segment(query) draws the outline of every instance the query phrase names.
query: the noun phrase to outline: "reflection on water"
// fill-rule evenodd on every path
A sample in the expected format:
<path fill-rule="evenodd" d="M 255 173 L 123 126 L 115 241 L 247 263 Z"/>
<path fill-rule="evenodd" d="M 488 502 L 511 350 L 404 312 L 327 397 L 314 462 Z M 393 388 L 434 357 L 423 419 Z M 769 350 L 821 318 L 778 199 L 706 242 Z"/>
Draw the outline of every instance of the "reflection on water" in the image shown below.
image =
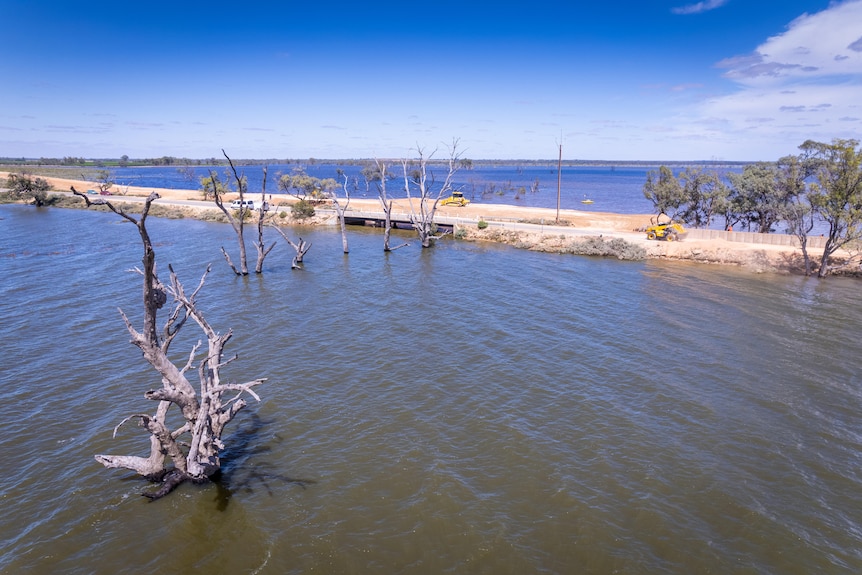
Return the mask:
<path fill-rule="evenodd" d="M 268 377 L 261 396 L 232 426 L 221 482 L 201 487 L 187 484 L 166 499 L 150 504 L 138 495 L 147 485 L 123 472 L 104 470 L 92 458 L 94 453 L 142 453 L 148 444 L 138 428 L 126 425 L 113 440 L 111 429 L 127 414 L 151 408 L 142 392 L 159 384 L 129 340 L 115 307 L 120 306 L 137 322 L 138 277 L 124 272 L 141 259 L 134 229 L 108 214 L 2 206 L 0 214 L 5 415 L 0 450 L 8 471 L 0 480 L 4 514 L 0 572 L 127 572 L 346 573 L 704 572 L 853 573 L 862 570 L 862 506 L 859 502 L 862 387 L 856 368 L 862 315 L 858 283 L 837 278 L 821 281 L 678 263 L 635 263 L 524 252 L 498 246 L 447 241 L 425 252 L 416 245 L 385 255 L 378 231 L 356 230 L 348 257 L 341 253 L 340 235 L 324 230 L 302 231 L 312 245 L 304 272 L 291 271 L 289 251 L 277 246 L 262 277 L 236 278 L 222 261 L 218 246 L 233 249 L 230 227 L 191 221 L 151 220 L 162 264 L 172 263 L 186 283 L 196 282 L 208 261 L 215 265 L 200 300 L 216 329 L 233 328 L 231 379 Z M 181 361 L 198 336 L 190 329 L 174 346 Z"/>

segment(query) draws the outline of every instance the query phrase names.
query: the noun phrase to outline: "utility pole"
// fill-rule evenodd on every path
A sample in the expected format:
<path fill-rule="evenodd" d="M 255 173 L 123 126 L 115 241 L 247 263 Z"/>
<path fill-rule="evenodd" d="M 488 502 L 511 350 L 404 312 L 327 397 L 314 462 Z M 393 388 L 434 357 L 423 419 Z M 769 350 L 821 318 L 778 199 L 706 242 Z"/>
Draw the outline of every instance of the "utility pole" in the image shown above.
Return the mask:
<path fill-rule="evenodd" d="M 557 205 L 556 218 L 555 223 L 559 224 L 560 205 L 561 191 L 561 170 L 562 148 L 562 143 L 559 143 L 558 175 L 557 198 Z"/>

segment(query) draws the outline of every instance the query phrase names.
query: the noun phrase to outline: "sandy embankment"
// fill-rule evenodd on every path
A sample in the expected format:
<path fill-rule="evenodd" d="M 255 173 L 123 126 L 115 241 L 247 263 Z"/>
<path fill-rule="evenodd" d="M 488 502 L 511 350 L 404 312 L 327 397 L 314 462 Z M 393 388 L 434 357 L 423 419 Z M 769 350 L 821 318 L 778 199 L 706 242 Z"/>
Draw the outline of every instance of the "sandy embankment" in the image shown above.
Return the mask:
<path fill-rule="evenodd" d="M 569 224 L 563 228 L 552 227 L 558 215 L 555 209 L 522 207 L 493 204 L 473 203 L 464 207 L 443 206 L 438 208 L 438 215 L 477 220 L 544 224 L 540 233 L 518 231 L 523 243 L 541 244 L 540 249 L 553 250 L 554 242 L 563 241 L 562 235 L 601 235 L 605 237 L 619 237 L 643 247 L 649 258 L 683 260 L 742 266 L 755 271 L 799 271 L 801 264 L 801 254 L 798 248 L 791 246 L 743 243 L 716 239 L 692 239 L 671 243 L 646 240 L 644 233 L 636 231 L 649 225 L 651 215 L 647 214 L 633 215 L 573 210 L 559 210 L 559 218 Z M 160 189 L 115 185 L 111 190 L 119 199 L 124 196 L 147 196 L 155 190 L 165 200 L 201 200 L 200 190 Z M 83 193 L 96 186 L 91 182 L 42 176 L 58 191 L 69 191 L 72 186 Z M 380 206 L 377 199 L 351 199 L 350 206 L 351 210 L 380 212 Z M 408 200 L 395 200 L 394 212 L 410 213 Z M 481 239 L 481 235 L 471 231 L 471 238 Z M 820 253 L 815 251 L 809 255 L 819 260 Z M 284 203 L 290 203 L 292 198 L 282 196 Z M 5 178 L 8 174 L 0 171 L 0 178 Z M 202 207 L 196 209 L 214 209 Z"/>

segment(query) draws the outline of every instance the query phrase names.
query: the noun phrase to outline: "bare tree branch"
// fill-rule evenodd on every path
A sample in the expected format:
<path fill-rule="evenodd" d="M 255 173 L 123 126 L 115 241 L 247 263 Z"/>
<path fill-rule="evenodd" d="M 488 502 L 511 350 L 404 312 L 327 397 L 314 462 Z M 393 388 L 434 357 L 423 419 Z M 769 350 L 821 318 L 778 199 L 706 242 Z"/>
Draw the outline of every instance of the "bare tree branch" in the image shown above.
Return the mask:
<path fill-rule="evenodd" d="M 232 360 L 223 361 L 224 347 L 232 336 L 232 331 L 220 335 L 214 330 L 196 304 L 196 297 L 202 289 L 211 266 L 207 267 L 195 289 L 188 293 L 170 265 L 170 286 L 162 285 L 155 272 L 156 264 L 155 253 L 146 228 L 146 219 L 152 202 L 160 196 L 154 193 L 147 198 L 140 218 L 136 219 L 103 199 L 92 201 L 72 188 L 74 194 L 84 197 L 87 205 L 103 205 L 137 226 L 144 249 L 141 269 L 136 270 L 143 278 L 144 329 L 138 331 L 123 311 L 119 311 L 134 344 L 143 352 L 144 357 L 161 376 L 162 388 L 145 392 L 145 397 L 159 403 L 153 415 L 138 413 L 124 419 L 114 429 L 114 436 L 120 427 L 134 418 L 149 432 L 150 457 L 107 455 L 95 455 L 96 460 L 106 467 L 130 469 L 154 481 L 162 481 L 162 487 L 154 493 L 144 494 L 152 499 L 164 496 L 185 480 L 204 481 L 220 469 L 219 453 L 225 448 L 221 436 L 225 426 L 247 404 L 239 396 L 246 393 L 259 400 L 252 388 L 264 382 L 264 377 L 242 384 L 221 384 L 220 369 Z M 168 357 L 169 346 L 188 319 L 192 318 L 206 336 L 208 345 L 204 358 L 197 360 L 198 350 L 203 346 L 199 340 L 194 346 L 181 370 Z M 160 333 L 156 328 L 158 311 L 165 305 L 168 295 L 173 297 L 174 303 Z M 169 409 L 175 405 L 182 411 L 183 423 L 172 432 L 167 423 Z M 199 393 L 185 377 L 198 360 Z M 187 434 L 192 435 L 187 443 L 179 440 Z M 234 393 L 234 397 L 222 399 L 223 393 Z M 167 457 L 174 464 L 171 470 L 166 465 Z"/>
<path fill-rule="evenodd" d="M 387 196 L 386 185 L 386 181 L 388 176 L 386 163 L 375 158 L 375 162 L 379 176 L 375 181 L 378 188 L 378 195 L 385 217 L 384 240 L 384 252 L 389 252 L 409 245 L 407 242 L 393 248 L 390 246 L 390 241 L 392 225 L 391 224 L 391 215 L 393 203 Z"/>
<path fill-rule="evenodd" d="M 282 229 L 274 225 L 272 227 L 284 238 L 287 243 L 293 247 L 296 253 L 292 262 L 292 269 L 302 269 L 302 265 L 304 256 L 311 246 L 311 244 L 306 242 L 300 237 L 298 243 L 292 241 Z"/>
<path fill-rule="evenodd" d="M 233 162 L 222 148 L 223 154 L 228 161 L 230 167 L 236 181 L 240 204 L 238 221 L 233 222 L 234 228 L 236 232 L 239 246 L 240 260 L 240 271 L 241 275 L 248 275 L 248 269 L 246 251 L 243 234 L 245 217 L 247 209 L 243 201 L 246 186 L 244 177 L 239 174 Z"/>
<path fill-rule="evenodd" d="M 411 173 L 408 172 L 409 163 L 406 159 L 402 159 L 404 185 L 411 211 L 411 222 L 419 237 L 423 248 L 431 247 L 432 241 L 445 236 L 448 232 L 435 236 L 436 225 L 434 221 L 435 213 L 441 198 L 453 190 L 453 178 L 459 167 L 458 162 L 460 158 L 457 149 L 459 141 L 455 138 L 450 148 L 447 174 L 443 183 L 435 195 L 433 191 L 435 184 L 434 174 L 429 172 L 427 163 L 433 156 L 436 150 L 426 157 L 423 148 L 417 146 L 418 160 L 417 168 Z M 414 205 L 411 189 L 418 193 L 418 213 Z"/>
<path fill-rule="evenodd" d="M 262 273 L 264 260 L 269 253 L 274 247 L 277 242 L 273 242 L 269 247 L 266 247 L 263 236 L 263 232 L 266 214 L 269 210 L 269 203 L 266 197 L 266 188 L 268 171 L 266 166 L 263 167 L 263 179 L 261 195 L 261 203 L 257 210 L 257 240 L 255 244 L 258 253 L 257 262 L 255 270 L 256 273 Z"/>
<path fill-rule="evenodd" d="M 336 210 L 340 225 L 342 237 L 343 253 L 349 253 L 348 241 L 347 237 L 345 221 L 345 211 L 349 205 L 350 201 L 350 196 L 348 188 L 348 176 L 342 172 L 341 174 L 344 180 L 343 185 L 343 189 L 345 193 L 346 201 L 345 205 L 342 207 L 337 196 L 337 194 L 333 193 L 331 199 Z"/>

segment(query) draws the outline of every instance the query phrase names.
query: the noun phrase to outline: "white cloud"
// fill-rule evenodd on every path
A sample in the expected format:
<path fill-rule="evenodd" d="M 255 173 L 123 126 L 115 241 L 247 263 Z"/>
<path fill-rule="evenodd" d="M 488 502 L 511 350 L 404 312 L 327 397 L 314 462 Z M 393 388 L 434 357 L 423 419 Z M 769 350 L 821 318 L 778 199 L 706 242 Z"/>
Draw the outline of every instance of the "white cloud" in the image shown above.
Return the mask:
<path fill-rule="evenodd" d="M 795 80 L 808 81 L 837 76 L 862 76 L 862 40 L 859 36 L 859 24 L 862 20 L 862 1 L 857 0 L 834 5 L 824 11 L 811 15 L 805 14 L 790 23 L 786 32 L 768 39 L 751 54 L 729 58 L 718 63 L 718 67 L 727 69 L 726 76 L 742 84 L 753 85 L 784 83 Z"/>
<path fill-rule="evenodd" d="M 733 81 L 738 87 L 733 93 L 714 97 L 704 102 L 698 112 L 703 116 L 722 119 L 722 132 L 715 132 L 716 137 L 745 139 L 747 143 L 758 141 L 765 146 L 785 146 L 784 151 L 767 152 L 766 159 L 774 155 L 793 152 L 795 146 L 810 138 L 825 141 L 841 137 L 859 137 L 862 125 L 857 119 L 862 113 L 862 42 L 859 36 L 862 19 L 862 0 L 835 3 L 822 12 L 803 15 L 790 23 L 784 33 L 769 38 L 750 54 L 728 58 L 718 63 L 718 67 L 726 69 L 725 77 Z"/>
<path fill-rule="evenodd" d="M 705 0 L 703 1 L 692 4 L 674 8 L 671 11 L 675 14 L 683 15 L 700 13 L 712 10 L 720 7 L 727 3 L 728 0 Z"/>

